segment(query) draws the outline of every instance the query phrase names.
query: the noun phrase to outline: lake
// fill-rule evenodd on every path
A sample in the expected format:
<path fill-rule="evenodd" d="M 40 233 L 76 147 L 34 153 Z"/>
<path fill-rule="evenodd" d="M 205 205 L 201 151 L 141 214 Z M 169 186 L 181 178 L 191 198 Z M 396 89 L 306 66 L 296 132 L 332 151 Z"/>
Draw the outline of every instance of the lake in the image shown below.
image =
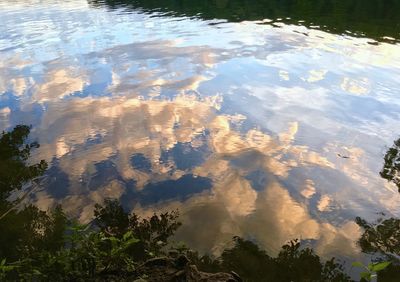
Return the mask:
<path fill-rule="evenodd" d="M 45 160 L 51 165 L 40 190 L 30 196 L 30 201 L 45 211 L 60 202 L 68 213 L 84 222 L 91 221 L 94 205 L 109 197 L 119 199 L 126 208 L 145 216 L 161 211 L 179 210 L 183 224 L 175 238 L 202 252 L 218 254 L 237 235 L 253 240 L 274 255 L 287 240 L 298 238 L 306 241 L 322 256 L 357 257 L 359 251 L 355 241 L 362 232 L 353 220 L 357 216 L 373 221 L 383 213 L 387 216 L 400 216 L 400 196 L 395 185 L 379 177 L 385 152 L 400 135 L 400 1 L 348 0 L 260 1 L 218 0 L 196 1 L 183 0 L 151 1 L 39 1 L 1 1 L 0 9 L 0 130 L 8 130 L 18 124 L 32 124 L 31 138 L 41 144 L 31 161 Z"/>

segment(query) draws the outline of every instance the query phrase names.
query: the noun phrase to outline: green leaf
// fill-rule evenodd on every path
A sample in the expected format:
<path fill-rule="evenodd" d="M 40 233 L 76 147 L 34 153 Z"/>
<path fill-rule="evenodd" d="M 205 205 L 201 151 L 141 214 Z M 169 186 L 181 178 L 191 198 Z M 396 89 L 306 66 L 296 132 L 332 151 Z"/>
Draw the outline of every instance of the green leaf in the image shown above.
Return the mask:
<path fill-rule="evenodd" d="M 367 279 L 365 280 L 369 281 L 371 280 L 371 273 L 369 272 L 363 272 L 360 274 L 361 278 Z"/>
<path fill-rule="evenodd" d="M 140 241 L 141 240 L 135 239 L 137 238 L 133 238 L 125 242 L 125 247 L 129 247 L 131 245 L 136 243 Z"/>
<path fill-rule="evenodd" d="M 126 232 L 123 236 L 123 240 L 125 241 L 129 239 L 131 236 L 132 238 L 132 231 L 130 231 Z"/>
<path fill-rule="evenodd" d="M 367 267 L 368 270 L 371 271 L 372 271 L 373 263 L 369 263 Z"/>
<path fill-rule="evenodd" d="M 386 262 L 382 262 L 375 264 L 373 264 L 371 269 L 373 272 L 377 272 L 382 270 L 384 269 L 392 263 L 388 261 L 384 261 Z"/>
<path fill-rule="evenodd" d="M 33 273 L 37 275 L 41 275 L 42 274 L 39 270 L 35 269 L 34 268 Z"/>
<path fill-rule="evenodd" d="M 119 239 L 113 236 L 109 237 L 108 236 L 108 240 L 110 240 L 112 242 L 118 242 L 119 240 Z"/>
<path fill-rule="evenodd" d="M 1 266 L 0 269 L 1 271 L 5 272 L 13 270 L 15 267 L 13 266 Z"/>
<path fill-rule="evenodd" d="M 353 262 L 352 265 L 354 267 L 363 267 L 364 265 L 360 262 Z"/>

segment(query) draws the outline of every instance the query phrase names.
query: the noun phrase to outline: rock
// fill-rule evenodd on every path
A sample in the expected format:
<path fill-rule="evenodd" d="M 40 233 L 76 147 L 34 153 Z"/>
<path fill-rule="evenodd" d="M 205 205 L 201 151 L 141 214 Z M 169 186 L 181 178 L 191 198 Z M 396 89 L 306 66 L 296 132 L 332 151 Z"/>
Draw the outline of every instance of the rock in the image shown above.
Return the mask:
<path fill-rule="evenodd" d="M 221 282 L 240 282 L 242 281 L 238 274 L 234 273 L 225 273 L 221 272 L 217 273 L 210 273 L 199 271 L 195 265 L 191 265 L 189 259 L 185 256 L 181 254 L 178 258 L 164 257 L 159 257 L 150 259 L 137 269 L 137 273 L 142 277 L 145 277 L 145 280 L 149 282 Z"/>

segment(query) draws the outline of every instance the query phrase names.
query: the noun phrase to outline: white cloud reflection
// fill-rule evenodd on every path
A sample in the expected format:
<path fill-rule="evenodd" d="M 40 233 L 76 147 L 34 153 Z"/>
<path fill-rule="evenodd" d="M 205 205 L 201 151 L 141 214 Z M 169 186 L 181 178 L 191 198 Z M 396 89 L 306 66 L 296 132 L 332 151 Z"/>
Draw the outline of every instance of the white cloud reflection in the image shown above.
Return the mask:
<path fill-rule="evenodd" d="M 201 21 L 186 19 L 183 25 L 167 18 L 159 19 L 162 24 L 154 24 L 155 19 L 140 13 L 118 15 L 99 11 L 89 17 L 85 7 L 66 4 L 60 8 L 59 15 L 39 22 L 36 28 L 47 28 L 37 34 L 18 25 L 11 27 L 12 17 L 5 19 L 7 28 L 14 30 L 20 41 L 28 40 L 31 33 L 34 38 L 32 50 L 13 48 L 22 42 L 12 42 L 12 46 L 0 46 L 8 49 L 0 63 L 0 98 L 5 101 L 0 110 L 0 127 L 6 128 L 18 122 L 30 123 L 34 119 L 33 137 L 37 138 L 41 146 L 34 159 L 45 159 L 64 174 L 69 181 L 65 197 L 56 198 L 57 191 L 41 191 L 36 194 L 36 204 L 45 210 L 60 201 L 67 212 L 86 222 L 92 218 L 94 203 L 100 203 L 107 197 L 122 199 L 126 194 L 144 192 L 150 185 L 180 179 L 186 175 L 210 180 L 211 188 L 180 199 L 173 197 L 158 202 L 142 203 L 138 198 L 130 207 L 144 216 L 156 211 L 178 208 L 185 223 L 177 235 L 199 250 L 219 253 L 234 234 L 255 239 L 265 248 L 274 252 L 286 241 L 295 238 L 317 240 L 317 251 L 321 254 L 335 254 L 338 250 L 347 256 L 355 252 L 354 238 L 358 237 L 360 230 L 350 219 L 339 217 L 336 222 L 331 216 L 333 212 L 364 215 L 377 208 L 394 210 L 399 201 L 392 196 L 398 192 L 390 189 L 377 189 L 385 184 L 377 175 L 381 146 L 399 132 L 397 102 L 390 93 L 398 82 L 400 59 L 399 45 L 369 45 L 365 39 L 351 39 L 315 30 L 281 24 L 280 28 L 248 22 L 219 24 L 218 29 Z M 131 158 L 139 154 L 146 164 L 140 168 Z M 70 22 L 80 25 L 64 33 Z M 110 164 L 106 174 L 98 164 Z M 79 10 L 75 16 L 68 13 L 69 7 Z M 367 113 L 360 111 L 363 107 L 375 109 Z M 27 15 L 34 18 L 35 12 L 28 9 Z M 92 30 L 91 26 L 101 26 L 100 30 Z M 307 31 L 308 36 L 294 31 Z M 187 35 L 194 30 L 198 30 L 195 35 Z"/>

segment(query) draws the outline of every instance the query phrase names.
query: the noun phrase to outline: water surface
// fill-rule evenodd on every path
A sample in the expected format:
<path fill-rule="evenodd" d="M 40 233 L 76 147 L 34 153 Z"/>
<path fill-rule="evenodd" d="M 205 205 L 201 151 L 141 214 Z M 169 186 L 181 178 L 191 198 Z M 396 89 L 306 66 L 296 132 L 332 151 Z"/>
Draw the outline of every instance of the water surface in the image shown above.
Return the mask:
<path fill-rule="evenodd" d="M 163 210 L 179 209 L 184 223 L 176 238 L 201 251 L 217 253 L 229 243 L 234 234 L 254 240 L 271 253 L 276 252 L 283 243 L 292 238 L 307 239 L 321 256 L 353 256 L 359 251 L 354 241 L 361 233 L 353 220 L 357 215 L 373 221 L 381 211 L 390 216 L 399 216 L 400 197 L 395 186 L 379 177 L 385 151 L 400 134 L 400 60 L 399 1 L 208 1 L 157 1 L 1 1 L 0 9 L 0 129 L 9 129 L 20 123 L 33 125 L 32 135 L 41 145 L 33 160 L 45 159 L 50 165 L 43 188 L 29 199 L 44 210 L 61 202 L 67 212 L 85 222 L 91 220 L 94 204 L 108 197 L 119 198 L 125 207 L 144 215 Z"/>

